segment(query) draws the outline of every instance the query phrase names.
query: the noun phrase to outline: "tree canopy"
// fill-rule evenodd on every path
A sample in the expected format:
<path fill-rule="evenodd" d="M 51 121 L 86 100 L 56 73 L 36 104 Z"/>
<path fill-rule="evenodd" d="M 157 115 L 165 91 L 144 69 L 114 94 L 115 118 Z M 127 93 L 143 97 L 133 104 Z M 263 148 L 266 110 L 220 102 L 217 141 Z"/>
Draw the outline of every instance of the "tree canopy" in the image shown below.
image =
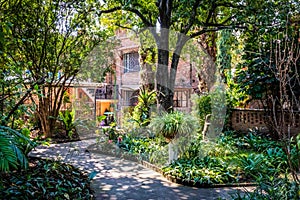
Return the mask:
<path fill-rule="evenodd" d="M 268 14 L 274 14 L 280 8 L 279 1 L 265 1 L 261 0 L 253 1 L 248 0 L 244 1 L 230 0 L 215 1 L 207 0 L 202 1 L 198 0 L 153 0 L 149 1 L 141 0 L 124 0 L 110 1 L 108 0 L 99 5 L 97 12 L 99 16 L 110 13 L 107 20 L 122 28 L 132 29 L 139 31 L 145 29 L 149 29 L 154 39 L 157 51 L 156 89 L 158 90 L 158 95 L 159 103 L 167 110 L 172 110 L 173 104 L 173 96 L 175 80 L 179 61 L 182 49 L 189 39 L 196 38 L 206 33 L 214 32 L 226 29 L 251 29 L 264 23 L 264 19 L 269 18 Z M 177 34 L 173 38 L 176 42 L 175 48 L 170 50 L 170 31 L 175 31 Z"/>
<path fill-rule="evenodd" d="M 67 1 L 63 0 L 47 1 L 36 0 L 32 1 L 27 0 L 23 1 L 14 0 L 12 1 L 1 1 L 1 29 L 0 40 L 3 45 L 0 53 L 2 76 L 9 77 L 10 81 L 14 81 L 14 85 L 16 86 L 15 93 L 22 97 L 19 102 L 12 103 L 12 98 L 3 99 L 9 95 L 12 97 L 9 92 L 9 85 L 3 85 L 2 90 L 2 100 L 1 104 L 9 103 L 13 105 L 5 118 L 6 123 L 9 119 L 19 108 L 29 96 L 43 132 L 48 136 L 52 136 L 52 130 L 60 109 L 65 91 L 72 82 L 80 70 L 83 60 L 93 48 L 96 45 L 105 37 L 106 32 L 100 30 L 94 25 L 95 23 L 91 10 L 92 4 L 84 1 Z"/>
<path fill-rule="evenodd" d="M 275 94 L 278 90 L 278 81 L 274 73 L 276 63 L 274 61 L 276 58 L 272 52 L 276 46 L 276 42 L 283 44 L 286 37 L 288 37 L 290 41 L 298 42 L 299 34 L 299 19 L 297 22 L 297 16 L 299 16 L 300 4 L 296 1 L 267 1 L 267 7 L 265 7 L 265 13 L 256 17 L 255 22 L 249 29 L 242 32 L 239 37 L 243 38 L 244 46 L 242 58 L 242 62 L 239 63 L 237 70 L 236 82 L 239 86 L 239 90 L 246 92 L 246 94 L 250 96 L 249 100 L 256 99 L 265 99 L 268 93 L 272 92 Z"/>

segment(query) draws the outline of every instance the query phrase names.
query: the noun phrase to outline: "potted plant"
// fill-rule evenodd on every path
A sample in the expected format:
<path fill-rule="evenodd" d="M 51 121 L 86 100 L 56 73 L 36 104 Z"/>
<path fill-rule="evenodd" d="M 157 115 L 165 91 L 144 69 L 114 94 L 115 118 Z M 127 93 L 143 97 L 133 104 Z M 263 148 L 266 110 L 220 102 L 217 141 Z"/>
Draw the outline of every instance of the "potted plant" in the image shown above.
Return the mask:
<path fill-rule="evenodd" d="M 155 133 L 161 135 L 166 138 L 166 140 L 169 144 L 169 162 L 172 162 L 173 160 L 177 159 L 178 153 L 175 143 L 175 139 L 176 140 L 181 137 L 184 137 L 190 134 L 196 130 L 197 122 L 192 116 L 178 111 L 174 111 L 170 113 L 164 113 L 161 115 L 157 116 L 153 118 L 150 125 Z"/>

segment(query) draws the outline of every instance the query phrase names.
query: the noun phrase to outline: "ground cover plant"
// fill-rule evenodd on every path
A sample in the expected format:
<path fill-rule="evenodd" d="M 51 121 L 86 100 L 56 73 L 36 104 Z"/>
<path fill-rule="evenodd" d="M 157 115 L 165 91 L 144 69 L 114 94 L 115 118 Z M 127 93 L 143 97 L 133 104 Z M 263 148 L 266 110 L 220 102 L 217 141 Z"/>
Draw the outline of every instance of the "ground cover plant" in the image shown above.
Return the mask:
<path fill-rule="evenodd" d="M 168 156 L 167 147 L 167 143 L 162 137 L 140 137 L 127 134 L 122 134 L 122 140 L 117 143 L 120 148 L 134 155 L 138 155 L 140 159 L 153 163 L 162 169 L 164 175 L 179 179 L 183 182 L 188 182 L 194 184 L 205 186 L 210 186 L 216 184 L 226 184 L 246 182 L 249 183 L 258 183 L 267 177 L 273 177 L 272 181 L 289 173 L 289 169 L 288 162 L 281 143 L 271 140 L 266 137 L 255 132 L 250 132 L 246 134 L 240 134 L 230 131 L 220 135 L 215 142 L 204 141 L 200 137 L 195 138 L 187 150 L 180 154 L 178 159 L 169 164 L 165 162 L 165 157 Z M 291 150 L 293 157 L 294 165 L 297 165 L 299 156 L 296 150 L 296 146 L 292 146 Z"/>
<path fill-rule="evenodd" d="M 144 160 L 157 165 L 157 166 L 161 166 L 165 165 L 166 160 L 168 160 L 168 144 L 163 137 L 154 137 L 150 138 L 144 137 L 139 138 L 129 134 L 127 134 L 123 136 L 122 140 L 118 145 L 121 149 L 132 154 L 133 155 L 137 156 L 138 159 Z"/>
<path fill-rule="evenodd" d="M 186 155 L 181 155 L 181 158 L 167 167 L 163 168 L 164 173 L 170 175 L 183 178 L 182 179 L 192 180 L 196 183 L 204 184 L 246 182 L 255 182 L 260 179 L 262 175 L 269 176 L 278 177 L 289 172 L 288 162 L 284 152 L 282 144 L 279 142 L 275 142 L 257 134 L 258 133 L 252 132 L 245 135 L 236 135 L 228 132 L 221 135 L 216 142 L 211 144 L 200 141 L 196 144 L 192 145 Z M 298 158 L 295 145 L 291 150 L 293 153 L 294 159 L 294 163 L 296 166 Z"/>
<path fill-rule="evenodd" d="M 58 161 L 55 161 L 29 158 L 29 166 L 27 170 L 17 170 L 9 172 L 0 172 L 1 179 L 0 188 L 0 194 L 2 199 L 94 199 L 93 191 L 90 187 L 90 180 L 87 174 L 82 173 L 80 170 L 68 164 L 64 164 Z"/>
<path fill-rule="evenodd" d="M 39 143 L 48 143 L 46 142 L 38 141 L 38 138 L 35 138 L 35 142 L 29 138 L 30 132 L 28 129 L 22 129 L 20 132 L 5 126 L 0 126 L 0 195 L 4 199 L 92 199 L 94 198 L 92 189 L 90 187 L 90 178 L 78 169 L 70 165 L 56 161 L 28 158 L 28 153 Z"/>

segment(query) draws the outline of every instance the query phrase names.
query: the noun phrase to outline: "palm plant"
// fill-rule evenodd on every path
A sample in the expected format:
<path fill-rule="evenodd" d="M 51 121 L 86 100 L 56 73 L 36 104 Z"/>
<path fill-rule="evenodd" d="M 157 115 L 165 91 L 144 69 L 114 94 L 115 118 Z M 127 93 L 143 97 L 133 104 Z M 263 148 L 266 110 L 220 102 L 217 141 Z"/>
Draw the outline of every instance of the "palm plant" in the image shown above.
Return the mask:
<path fill-rule="evenodd" d="M 141 126 L 147 126 L 150 122 L 150 114 L 151 106 L 156 103 L 156 91 L 149 91 L 148 88 L 144 87 L 143 86 L 140 90 L 138 97 L 138 103 L 134 110 L 133 114 L 133 118 L 135 122 L 136 122 Z"/>
<path fill-rule="evenodd" d="M 16 131 L 8 127 L 2 126 L 0 126 L 0 171 L 9 171 L 13 168 L 16 168 L 15 169 L 19 167 L 27 168 L 28 164 L 27 158 L 26 154 L 35 146 L 35 143 L 33 142 L 28 138 Z"/>

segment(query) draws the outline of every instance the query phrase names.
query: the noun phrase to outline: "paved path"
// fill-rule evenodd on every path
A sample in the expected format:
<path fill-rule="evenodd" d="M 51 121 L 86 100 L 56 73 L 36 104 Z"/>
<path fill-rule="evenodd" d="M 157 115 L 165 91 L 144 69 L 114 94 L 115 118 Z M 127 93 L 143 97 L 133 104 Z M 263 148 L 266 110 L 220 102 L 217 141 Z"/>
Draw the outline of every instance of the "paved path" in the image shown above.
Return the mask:
<path fill-rule="evenodd" d="M 90 173 L 97 173 L 92 182 L 92 186 L 95 191 L 96 198 L 100 200 L 105 199 L 128 200 L 126 199 L 143 200 L 149 199 L 158 200 L 167 200 L 192 199 L 199 200 L 222 199 L 231 199 L 230 193 L 231 194 L 238 190 L 243 190 L 243 188 L 196 188 L 179 185 L 171 182 L 166 179 L 160 174 L 137 163 L 121 159 L 87 151 L 87 147 L 95 143 L 95 139 L 89 139 L 76 142 L 59 144 L 52 144 L 49 146 L 40 146 L 31 152 L 29 156 L 59 159 L 65 162 L 70 163 Z"/>

